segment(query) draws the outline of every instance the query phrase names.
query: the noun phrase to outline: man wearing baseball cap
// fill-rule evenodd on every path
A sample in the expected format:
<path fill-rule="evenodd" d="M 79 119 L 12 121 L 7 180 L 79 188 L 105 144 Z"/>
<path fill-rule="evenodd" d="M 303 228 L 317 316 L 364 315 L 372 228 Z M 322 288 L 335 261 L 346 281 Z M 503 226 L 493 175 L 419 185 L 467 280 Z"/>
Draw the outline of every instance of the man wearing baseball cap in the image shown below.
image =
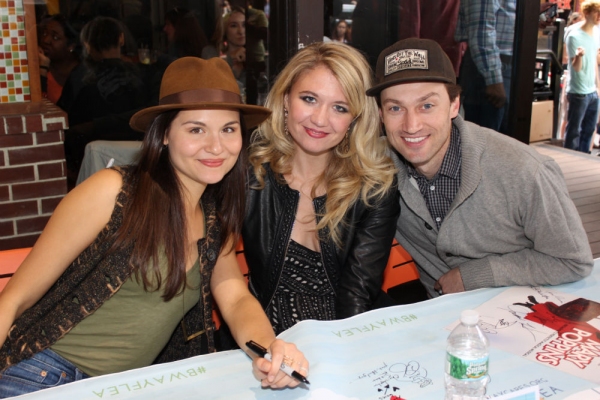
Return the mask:
<path fill-rule="evenodd" d="M 418 264 L 421 280 L 431 296 L 480 288 L 514 285 L 551 285 L 578 280 L 590 274 L 593 260 L 587 237 L 576 209 L 569 195 L 560 169 L 554 161 L 512 138 L 463 120 L 459 114 L 460 92 L 451 62 L 437 43 L 426 39 L 407 39 L 398 42 L 384 50 L 379 56 L 376 69 L 376 85 L 366 93 L 379 99 L 380 114 L 389 141 L 394 150 L 391 155 L 398 170 L 401 212 L 398 220 L 396 238 Z"/>

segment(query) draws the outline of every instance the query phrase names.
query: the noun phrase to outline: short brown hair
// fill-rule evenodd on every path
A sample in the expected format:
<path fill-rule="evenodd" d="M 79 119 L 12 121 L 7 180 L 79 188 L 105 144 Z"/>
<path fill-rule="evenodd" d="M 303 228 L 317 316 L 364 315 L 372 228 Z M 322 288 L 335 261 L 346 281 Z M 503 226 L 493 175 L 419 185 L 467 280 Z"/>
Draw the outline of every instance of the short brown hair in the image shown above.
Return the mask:
<path fill-rule="evenodd" d="M 585 1 L 581 3 L 581 12 L 585 15 L 587 15 L 595 11 L 600 11 L 600 0 L 585 0 Z"/>
<path fill-rule="evenodd" d="M 447 90 L 451 102 L 452 102 L 460 95 L 462 90 L 461 86 L 457 84 L 445 83 L 445 86 Z"/>

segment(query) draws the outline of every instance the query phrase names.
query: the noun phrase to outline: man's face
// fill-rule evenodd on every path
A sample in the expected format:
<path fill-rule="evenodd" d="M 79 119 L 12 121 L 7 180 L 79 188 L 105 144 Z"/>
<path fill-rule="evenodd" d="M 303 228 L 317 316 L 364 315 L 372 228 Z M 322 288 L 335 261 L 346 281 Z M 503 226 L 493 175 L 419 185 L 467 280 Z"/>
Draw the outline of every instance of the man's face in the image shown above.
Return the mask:
<path fill-rule="evenodd" d="M 458 97 L 451 102 L 446 88 L 443 83 L 431 82 L 419 82 L 395 85 L 384 89 L 381 93 L 381 103 L 380 116 L 384 124 L 390 144 L 409 162 L 413 165 L 418 172 L 430 179 L 436 174 L 440 167 L 450 142 L 451 120 L 458 115 L 460 102 Z"/>
<path fill-rule="evenodd" d="M 596 10 L 593 10 L 586 14 L 584 14 L 584 17 L 586 20 L 588 22 L 595 25 L 599 23 L 600 23 L 600 11 Z"/>

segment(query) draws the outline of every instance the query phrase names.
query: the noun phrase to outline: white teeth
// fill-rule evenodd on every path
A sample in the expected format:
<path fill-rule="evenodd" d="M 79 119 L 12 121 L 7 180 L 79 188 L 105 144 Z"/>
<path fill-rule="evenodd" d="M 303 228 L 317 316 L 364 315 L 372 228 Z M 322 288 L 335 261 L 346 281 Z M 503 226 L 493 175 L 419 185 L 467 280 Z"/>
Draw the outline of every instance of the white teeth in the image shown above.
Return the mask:
<path fill-rule="evenodd" d="M 420 137 L 414 138 L 404 137 L 403 139 L 407 141 L 408 142 L 413 143 L 417 143 L 422 141 L 427 137 Z"/>

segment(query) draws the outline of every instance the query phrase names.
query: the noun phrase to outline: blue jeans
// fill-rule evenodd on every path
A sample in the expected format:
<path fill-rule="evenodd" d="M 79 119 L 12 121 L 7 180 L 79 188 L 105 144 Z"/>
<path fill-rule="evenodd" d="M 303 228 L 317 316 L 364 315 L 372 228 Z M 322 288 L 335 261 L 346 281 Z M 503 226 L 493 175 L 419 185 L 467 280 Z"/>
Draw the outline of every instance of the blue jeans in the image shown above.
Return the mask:
<path fill-rule="evenodd" d="M 0 374 L 0 398 L 6 398 L 25 394 L 48 388 L 54 387 L 90 377 L 71 363 L 51 350 L 47 349 L 30 358 L 10 367 Z"/>
<path fill-rule="evenodd" d="M 485 95 L 486 85 L 484 78 L 479 72 L 470 54 L 468 49 L 462 59 L 459 79 L 459 83 L 462 89 L 462 102 L 466 120 L 502 133 L 507 134 L 505 116 L 509 107 L 512 65 L 511 58 L 503 56 L 501 59 L 503 84 L 507 99 L 505 105 L 501 108 L 494 107 L 487 99 Z"/>
<path fill-rule="evenodd" d="M 565 134 L 564 147 L 582 152 L 589 153 L 591 143 L 596 126 L 598 115 L 598 95 L 596 91 L 588 94 L 579 94 L 567 93 L 568 104 L 567 119 L 567 124 Z"/>

